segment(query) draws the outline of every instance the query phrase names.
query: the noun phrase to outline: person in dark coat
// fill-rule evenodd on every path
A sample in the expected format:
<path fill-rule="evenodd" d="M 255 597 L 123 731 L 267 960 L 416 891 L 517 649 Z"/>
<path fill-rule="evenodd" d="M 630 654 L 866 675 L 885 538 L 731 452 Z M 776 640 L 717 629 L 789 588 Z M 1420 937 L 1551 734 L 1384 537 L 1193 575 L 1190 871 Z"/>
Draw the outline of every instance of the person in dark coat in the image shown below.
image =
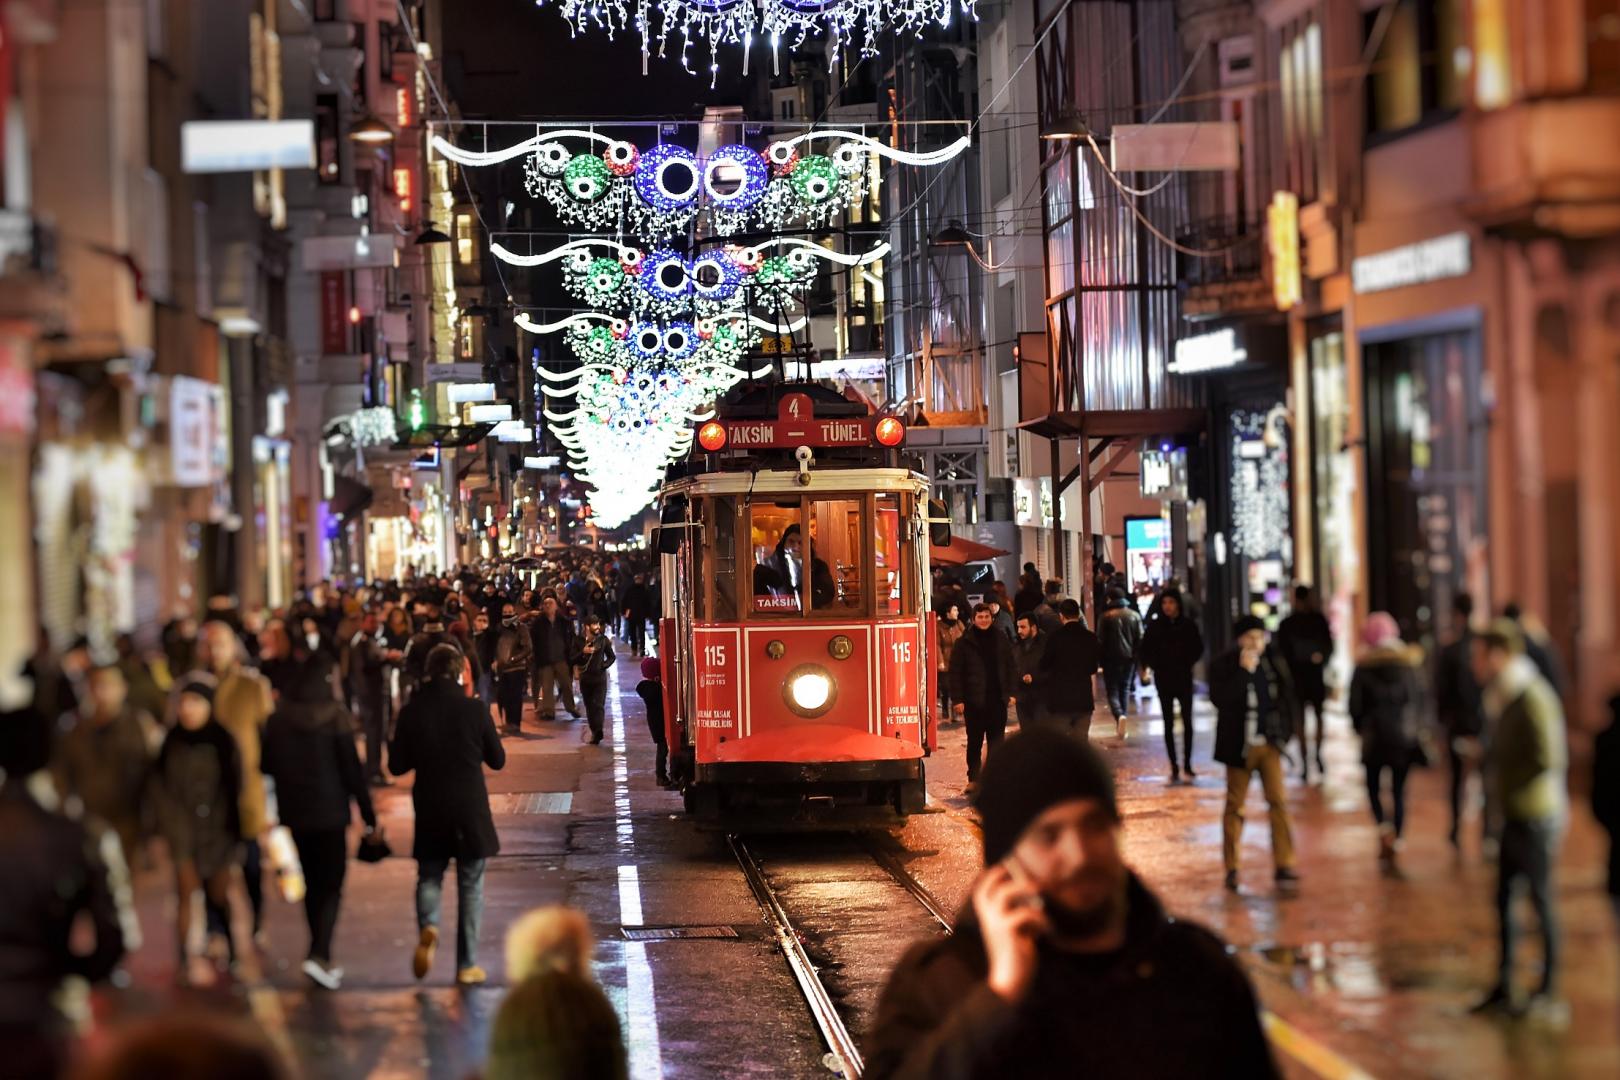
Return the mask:
<path fill-rule="evenodd" d="M 1041 579 L 1033 564 L 1026 563 L 1019 581 L 1019 588 L 1014 596 L 1012 605 L 1015 615 L 1020 615 L 1031 611 L 1041 603 L 1043 598 Z"/>
<path fill-rule="evenodd" d="M 594 614 L 586 618 L 578 652 L 573 659 L 591 733 L 591 745 L 599 745 L 604 739 L 605 712 L 608 672 L 617 661 L 611 641 L 603 631 L 604 619 Z"/>
<path fill-rule="evenodd" d="M 61 984 L 71 976 L 98 983 L 111 975 L 127 950 L 140 944 L 116 837 L 105 831 L 98 833 L 58 806 L 49 795 L 50 786 L 29 783 L 50 761 L 54 718 L 32 707 L 0 714 L 0 886 L 0 1041 L 6 1057 L 0 1073 L 21 1077 L 56 1077 L 66 1063 L 73 1025 L 59 1010 Z"/>
<path fill-rule="evenodd" d="M 1018 617 L 1016 628 L 1017 639 L 1013 646 L 1017 682 L 1014 689 L 1017 716 L 1020 730 L 1036 726 L 1043 719 L 1041 706 L 1044 688 L 1040 676 L 1040 664 L 1050 639 L 1048 635 L 1042 634 L 1033 615 L 1028 613 Z"/>
<path fill-rule="evenodd" d="M 1319 775 L 1325 778 L 1322 750 L 1325 730 L 1326 668 L 1333 655 L 1334 645 L 1330 624 L 1320 609 L 1313 588 L 1302 584 L 1294 589 L 1294 610 L 1279 624 L 1274 644 L 1288 664 L 1293 677 L 1301 708 L 1300 726 L 1301 764 L 1302 774 L 1309 782 L 1312 751 L 1304 710 L 1307 705 L 1315 713 L 1316 727 L 1314 758 Z"/>
<path fill-rule="evenodd" d="M 1136 651 L 1143 634 L 1142 620 L 1134 605 L 1122 590 L 1115 588 L 1108 592 L 1108 608 L 1099 618 L 1098 638 L 1101 644 L 1105 685 L 1110 709 L 1116 724 L 1116 734 L 1124 735 L 1124 719 L 1129 707 L 1129 686 L 1132 671 L 1136 663 Z"/>
<path fill-rule="evenodd" d="M 106 665 L 92 669 L 86 681 L 87 693 L 84 709 L 62 716 L 52 766 L 59 792 L 66 798 L 76 799 L 89 819 L 112 829 L 120 843 L 124 862 L 133 866 L 140 862 L 140 844 L 148 817 L 157 721 L 128 701 L 127 684 L 120 667 Z"/>
<path fill-rule="evenodd" d="M 1200 628 L 1183 610 L 1181 593 L 1166 588 L 1156 599 L 1160 615 L 1148 623 L 1138 650 L 1138 660 L 1142 668 L 1151 670 L 1155 681 L 1164 725 L 1164 741 L 1172 772 L 1171 783 L 1178 782 L 1183 769 L 1189 781 L 1196 776 L 1192 763 L 1194 732 L 1194 667 L 1202 658 L 1204 644 Z M 1174 732 L 1175 715 L 1178 704 L 1182 726 L 1182 747 L 1181 770 L 1177 765 Z"/>
<path fill-rule="evenodd" d="M 536 684 L 532 694 L 537 700 L 537 719 L 547 721 L 553 720 L 557 687 L 561 688 L 564 707 L 575 720 L 581 717 L 574 698 L 571 662 L 577 650 L 577 636 L 571 622 L 562 611 L 556 594 L 548 593 L 542 597 L 540 614 L 529 624 Z"/>
<path fill-rule="evenodd" d="M 867 1080 L 1166 1077 L 1268 1080 L 1280 1076 L 1261 1027 L 1256 994 L 1220 938 L 1193 923 L 1168 916 L 1158 899 L 1123 861 L 1121 827 L 1110 768 L 1087 743 L 1046 727 L 1010 737 L 987 764 L 977 804 L 983 819 L 984 869 L 952 935 L 915 944 L 901 959 L 881 993 L 864 1054 Z"/>
<path fill-rule="evenodd" d="M 1594 740 L 1591 794 L 1594 816 L 1609 836 L 1607 890 L 1616 918 L 1620 921 L 1620 694 L 1607 702 L 1612 716 L 1609 724 Z"/>
<path fill-rule="evenodd" d="M 359 718 L 365 741 L 365 769 L 369 782 L 379 787 L 388 784 L 383 762 L 385 737 L 387 726 L 387 647 L 375 609 L 367 609 L 361 616 L 357 630 L 350 640 L 348 678 L 351 701 Z"/>
<path fill-rule="evenodd" d="M 487 859 L 498 853 L 500 847 L 490 808 L 483 767 L 498 770 L 505 766 L 506 754 L 486 704 L 464 695 L 459 687 L 466 658 L 452 646 L 442 646 L 430 654 L 422 693 L 402 710 L 390 749 L 390 767 L 398 776 L 416 770 L 416 780 L 411 793 L 417 823 L 412 853 L 418 864 L 416 907 L 419 936 L 413 959 L 413 972 L 419 980 L 430 972 L 438 938 L 443 879 L 451 860 L 455 860 L 458 892 L 457 982 L 463 986 L 484 983 L 486 975 L 477 962 L 477 943 L 483 905 L 483 877 Z"/>
<path fill-rule="evenodd" d="M 1240 842 L 1246 798 L 1253 774 L 1259 772 L 1269 811 L 1276 883 L 1291 886 L 1298 882 L 1290 821 L 1283 777 L 1283 756 L 1297 724 L 1298 706 L 1286 660 L 1267 644 L 1264 623 L 1252 614 L 1236 621 L 1233 634 L 1237 644 L 1211 662 L 1209 673 L 1210 698 L 1218 713 L 1214 759 L 1227 768 L 1227 793 L 1223 818 L 1223 857 L 1226 889 L 1237 891 Z"/>
<path fill-rule="evenodd" d="M 401 680 L 403 695 L 406 703 L 425 678 L 426 661 L 433 648 L 440 644 L 450 644 L 460 649 L 459 641 L 449 630 L 438 607 L 428 607 L 424 611 L 419 630 L 412 637 L 405 650 L 402 660 Z M 474 687 L 481 670 L 475 663 L 471 668 L 471 678 Z"/>
<path fill-rule="evenodd" d="M 193 676 L 176 691 L 175 723 L 166 736 L 154 767 L 152 789 L 160 832 L 168 846 L 176 881 L 178 974 L 183 981 L 212 982 L 212 974 L 201 967 L 194 971 L 189 950 L 194 894 L 203 891 L 209 904 L 227 912 L 227 928 L 231 888 L 240 860 L 240 796 L 242 779 L 239 749 L 230 732 L 213 717 L 214 682 L 205 676 Z M 234 937 L 226 933 L 228 954 L 234 959 Z"/>
<path fill-rule="evenodd" d="M 656 748 L 655 777 L 660 786 L 669 787 L 671 782 L 667 769 L 668 751 L 660 660 L 649 657 L 643 659 L 640 666 L 642 678 L 636 686 L 636 692 L 645 705 L 648 729 Z"/>
<path fill-rule="evenodd" d="M 1439 651 L 1435 667 L 1434 697 L 1437 720 L 1445 739 L 1449 770 L 1451 823 L 1449 838 L 1452 848 L 1461 849 L 1460 826 L 1466 810 L 1464 803 L 1469 773 L 1478 773 L 1484 756 L 1484 726 L 1480 687 L 1472 670 L 1473 602 L 1470 594 L 1460 592 L 1452 600 L 1452 638 Z"/>
<path fill-rule="evenodd" d="M 644 574 L 637 573 L 626 588 L 621 603 L 621 614 L 624 620 L 628 640 L 634 656 L 639 657 L 644 655 L 646 647 L 646 621 L 650 616 L 652 607 L 651 598 Z"/>
<path fill-rule="evenodd" d="M 1387 612 L 1373 612 L 1363 626 L 1364 652 L 1358 657 L 1350 688 L 1349 712 L 1353 727 L 1362 740 L 1362 755 L 1371 810 L 1380 831 L 1380 860 L 1388 873 L 1395 869 L 1397 850 L 1403 834 L 1405 813 L 1405 785 L 1409 769 L 1424 762 L 1420 740 L 1424 695 L 1419 672 L 1422 650 L 1401 642 L 1398 625 Z M 1392 812 L 1386 819 L 1382 796 L 1383 773 L 1390 773 Z"/>
<path fill-rule="evenodd" d="M 292 834 L 306 880 L 305 913 L 310 935 L 309 952 L 301 970 L 316 984 L 331 990 L 340 987 L 343 971 L 332 963 L 333 942 L 347 866 L 346 832 L 351 820 L 351 802 L 357 805 L 368 834 L 376 829 L 376 818 L 367 780 L 354 744 L 355 723 L 345 708 L 331 698 L 320 661 L 305 663 L 303 676 L 291 682 L 268 721 L 263 738 L 261 764 L 264 773 L 274 781 L 279 820 Z"/>
<path fill-rule="evenodd" d="M 1084 738 L 1089 738 L 1090 723 L 1095 708 L 1094 677 L 1101 664 L 1101 646 L 1096 636 L 1084 623 L 1078 601 L 1071 598 L 1060 602 L 1058 613 L 1061 621 L 1059 629 L 1049 637 L 1037 671 L 1043 690 L 1046 719 L 1055 726 L 1066 729 Z"/>
<path fill-rule="evenodd" d="M 518 734 L 521 730 L 525 691 L 528 686 L 532 655 L 532 642 L 528 628 L 520 623 L 515 605 L 508 601 L 501 608 L 501 623 L 496 640 L 492 668 L 496 699 L 502 714 L 504 730 L 509 734 Z"/>
<path fill-rule="evenodd" d="M 980 603 L 974 609 L 972 625 L 954 647 L 949 674 L 954 710 L 965 719 L 967 730 L 967 767 L 969 792 L 976 790 L 984 744 L 988 742 L 991 753 L 1003 739 L 1007 720 L 1007 707 L 1014 704 L 1014 690 L 1018 682 L 1011 646 L 1003 634 L 993 628 L 993 616 L 988 604 Z"/>

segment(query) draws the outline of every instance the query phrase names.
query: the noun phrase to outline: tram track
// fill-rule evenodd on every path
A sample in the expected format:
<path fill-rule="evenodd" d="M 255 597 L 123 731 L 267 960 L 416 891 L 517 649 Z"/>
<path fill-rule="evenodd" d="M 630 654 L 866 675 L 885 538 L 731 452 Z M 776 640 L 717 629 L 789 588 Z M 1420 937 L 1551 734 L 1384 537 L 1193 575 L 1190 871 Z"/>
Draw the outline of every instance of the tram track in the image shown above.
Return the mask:
<path fill-rule="evenodd" d="M 885 927 L 854 927 L 833 915 L 859 909 L 861 902 L 903 921 L 887 939 L 903 948 L 930 929 L 948 935 L 952 928 L 948 913 L 930 891 L 907 870 L 897 856 L 869 833 L 828 834 L 815 838 L 822 843 L 842 841 L 851 853 L 865 854 L 882 873 L 882 882 L 911 899 L 914 921 L 907 921 L 893 905 L 872 903 L 875 894 L 883 891 L 874 880 L 846 876 L 833 881 L 819 875 L 799 882 L 777 880 L 804 866 L 794 862 L 794 852 L 778 855 L 765 853 L 772 840 L 729 833 L 726 840 L 761 908 L 827 1050 L 826 1066 L 848 1080 L 858 1080 L 865 1068 L 857 1035 L 875 1004 L 876 990 L 892 965 L 892 958 L 875 957 L 860 947 L 875 932 L 883 934 Z M 838 854 L 811 847 L 808 865 Z M 840 890 L 850 894 L 846 906 L 836 904 Z M 848 979 L 852 966 L 859 966 L 862 979 Z M 801 903 L 797 893 L 809 891 L 815 895 Z M 824 972 L 838 974 L 831 987 Z M 840 948 L 840 942 L 848 942 L 854 953 Z M 926 917 L 914 918 L 918 908 Z"/>

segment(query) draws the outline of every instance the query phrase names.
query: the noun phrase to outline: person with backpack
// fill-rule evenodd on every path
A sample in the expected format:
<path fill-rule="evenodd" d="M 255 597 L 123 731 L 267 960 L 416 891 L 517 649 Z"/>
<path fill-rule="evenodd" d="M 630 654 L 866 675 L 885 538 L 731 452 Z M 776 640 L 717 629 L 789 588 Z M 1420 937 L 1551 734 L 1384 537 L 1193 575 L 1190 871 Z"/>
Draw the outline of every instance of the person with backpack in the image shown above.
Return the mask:
<path fill-rule="evenodd" d="M 1380 831 L 1380 861 L 1387 873 L 1395 873 L 1397 853 L 1404 831 L 1406 778 L 1413 765 L 1428 764 L 1420 740 L 1424 695 L 1419 672 L 1423 652 L 1402 642 L 1395 619 L 1383 611 L 1370 614 L 1362 631 L 1364 650 L 1358 658 L 1350 686 L 1349 711 L 1352 724 L 1362 741 L 1362 758 L 1372 815 Z M 1392 813 L 1385 815 L 1382 793 L 1384 773 L 1390 776 Z"/>
<path fill-rule="evenodd" d="M 635 689 L 645 706 L 648 729 L 656 748 L 655 777 L 658 784 L 666 788 L 672 786 L 667 768 L 668 750 L 664 711 L 664 702 L 660 661 L 656 658 L 648 657 L 642 659 L 640 667 L 642 678 Z"/>

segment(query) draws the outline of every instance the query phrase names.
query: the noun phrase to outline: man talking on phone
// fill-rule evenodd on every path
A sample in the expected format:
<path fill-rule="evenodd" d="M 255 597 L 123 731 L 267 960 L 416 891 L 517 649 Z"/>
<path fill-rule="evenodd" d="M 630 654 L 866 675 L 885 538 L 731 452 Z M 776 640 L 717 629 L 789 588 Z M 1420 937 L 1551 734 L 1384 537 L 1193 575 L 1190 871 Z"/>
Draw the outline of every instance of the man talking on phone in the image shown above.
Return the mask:
<path fill-rule="evenodd" d="M 904 955 L 883 991 L 868 1045 L 866 1078 L 1088 1077 L 1267 1078 L 1279 1076 L 1260 1026 L 1253 989 L 1218 937 L 1193 924 L 1172 918 L 1122 859 L 1120 819 L 1110 769 L 1090 746 L 1066 733 L 1040 727 L 1008 739 L 984 765 L 977 805 L 982 814 L 985 867 L 951 938 L 916 944 Z"/>

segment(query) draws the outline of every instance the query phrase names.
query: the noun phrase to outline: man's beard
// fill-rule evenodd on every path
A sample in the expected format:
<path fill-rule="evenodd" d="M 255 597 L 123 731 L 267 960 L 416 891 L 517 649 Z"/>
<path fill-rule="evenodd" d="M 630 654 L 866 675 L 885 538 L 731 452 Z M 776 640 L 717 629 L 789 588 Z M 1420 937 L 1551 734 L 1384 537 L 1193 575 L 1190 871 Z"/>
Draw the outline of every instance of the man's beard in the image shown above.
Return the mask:
<path fill-rule="evenodd" d="M 1087 909 L 1074 909 L 1049 894 L 1043 894 L 1044 913 L 1055 937 L 1061 940 L 1083 941 L 1094 937 L 1110 928 L 1120 916 L 1125 904 L 1125 888 L 1122 880 L 1111 884 L 1104 898 Z"/>

